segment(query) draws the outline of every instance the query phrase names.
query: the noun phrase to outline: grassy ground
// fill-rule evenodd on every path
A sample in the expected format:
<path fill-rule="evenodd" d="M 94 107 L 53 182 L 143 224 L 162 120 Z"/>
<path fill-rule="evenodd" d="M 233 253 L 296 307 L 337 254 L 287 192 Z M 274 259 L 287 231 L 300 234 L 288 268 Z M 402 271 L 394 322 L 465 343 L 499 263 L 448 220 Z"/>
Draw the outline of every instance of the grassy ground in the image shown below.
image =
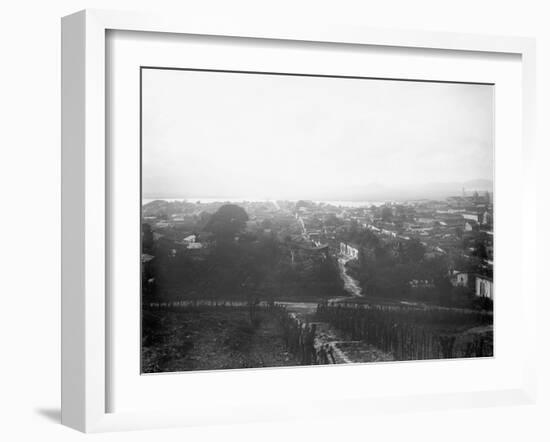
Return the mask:
<path fill-rule="evenodd" d="M 146 373 L 262 367 L 287 366 L 299 365 L 298 361 L 286 350 L 281 327 L 276 317 L 266 310 L 256 313 L 252 322 L 247 308 L 213 307 L 191 307 L 168 310 L 143 310 L 142 372 Z"/>

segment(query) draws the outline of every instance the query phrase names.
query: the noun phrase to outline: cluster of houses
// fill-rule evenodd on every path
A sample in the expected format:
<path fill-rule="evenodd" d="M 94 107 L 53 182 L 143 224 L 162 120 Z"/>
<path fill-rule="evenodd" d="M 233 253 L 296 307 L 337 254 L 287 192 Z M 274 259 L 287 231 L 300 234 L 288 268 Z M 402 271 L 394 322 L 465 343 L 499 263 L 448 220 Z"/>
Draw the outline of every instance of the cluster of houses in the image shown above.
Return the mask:
<path fill-rule="evenodd" d="M 197 236 L 196 234 L 192 234 L 185 237 L 181 240 L 175 242 L 175 243 L 180 245 L 189 250 L 195 250 L 202 249 L 204 244 L 198 241 L 197 240 Z"/>
<path fill-rule="evenodd" d="M 352 228 L 362 228 L 370 230 L 387 243 L 398 244 L 415 239 L 425 246 L 427 257 L 461 255 L 468 260 L 482 248 L 483 271 L 476 274 L 455 270 L 451 272 L 450 278 L 453 285 L 467 287 L 481 297 L 493 299 L 492 267 L 493 255 L 493 214 L 492 196 L 489 192 L 450 197 L 443 201 L 423 200 L 369 205 L 354 207 L 304 201 L 297 203 L 286 201 L 245 203 L 250 218 L 246 229 L 252 232 L 274 233 L 288 248 L 293 262 L 326 258 L 329 253 L 336 253 L 351 260 L 359 258 L 359 246 L 340 240 Z M 216 210 L 216 205 L 183 203 L 175 206 L 159 202 L 144 211 L 144 222 L 151 225 L 155 241 L 173 257 L 182 253 L 199 259 L 208 252 L 210 240 L 207 232 L 196 233 L 195 226 L 199 224 L 204 211 Z M 142 265 L 149 266 L 153 258 L 150 254 L 142 256 Z M 411 281 L 411 286 L 426 286 L 430 281 Z"/>
<path fill-rule="evenodd" d="M 451 283 L 456 287 L 464 287 L 474 291 L 478 297 L 493 299 L 494 294 L 493 291 L 493 281 L 491 277 L 475 273 L 458 271 L 452 271 Z"/>
<path fill-rule="evenodd" d="M 467 288 L 480 297 L 494 299 L 492 274 L 493 258 L 493 234 L 492 197 L 487 191 L 482 195 L 476 192 L 468 196 L 451 197 L 444 201 L 417 201 L 400 204 L 387 204 L 383 206 L 358 209 L 347 209 L 344 215 L 344 220 L 350 220 L 371 231 L 391 245 L 415 239 L 425 246 L 428 258 L 440 255 L 461 256 L 467 260 L 477 253 L 476 259 L 481 261 L 481 273 L 471 273 L 455 270 L 450 272 L 450 280 L 454 286 Z M 339 254 L 349 259 L 357 259 L 359 255 L 359 246 L 345 242 L 339 242 Z M 412 280 L 410 283 L 411 287 L 428 287 L 431 281 Z"/>
<path fill-rule="evenodd" d="M 458 271 L 456 270 L 451 272 L 450 276 L 450 280 L 453 286 L 466 288 L 474 292 L 476 296 L 493 300 L 493 279 L 489 276 L 471 272 Z M 359 246 L 345 242 L 340 242 L 340 255 L 349 260 L 359 259 Z M 433 282 L 428 280 L 416 279 L 412 279 L 408 284 L 413 288 L 426 288 L 433 287 Z"/>

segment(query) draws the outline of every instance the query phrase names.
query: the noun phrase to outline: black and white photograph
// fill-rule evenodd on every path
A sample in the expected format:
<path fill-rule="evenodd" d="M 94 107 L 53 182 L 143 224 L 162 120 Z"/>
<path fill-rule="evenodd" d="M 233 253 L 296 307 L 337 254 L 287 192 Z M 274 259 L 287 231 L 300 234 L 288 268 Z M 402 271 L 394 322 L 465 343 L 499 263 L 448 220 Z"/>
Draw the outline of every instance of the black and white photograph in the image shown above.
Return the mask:
<path fill-rule="evenodd" d="M 494 249 L 494 84 L 279 73 L 141 67 L 141 370 L 142 374 L 175 372 L 465 358 L 493 357 Z"/>

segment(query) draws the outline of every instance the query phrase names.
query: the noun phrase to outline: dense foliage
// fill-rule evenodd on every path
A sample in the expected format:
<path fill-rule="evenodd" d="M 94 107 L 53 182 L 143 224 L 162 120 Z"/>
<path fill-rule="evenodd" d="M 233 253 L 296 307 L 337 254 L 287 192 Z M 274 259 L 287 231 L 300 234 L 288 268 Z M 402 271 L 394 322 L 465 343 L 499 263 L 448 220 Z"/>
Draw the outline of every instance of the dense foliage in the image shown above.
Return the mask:
<path fill-rule="evenodd" d="M 182 250 L 172 253 L 173 243 L 162 239 L 151 244 L 143 242 L 143 251 L 149 246 L 155 258 L 150 265 L 155 282 L 154 286 L 144 290 L 145 296 L 152 295 L 159 299 L 246 299 L 281 300 L 304 299 L 317 300 L 342 294 L 343 286 L 335 259 L 327 254 L 313 253 L 309 256 L 307 250 L 295 250 L 294 245 L 270 231 L 244 231 L 248 216 L 241 207 L 234 205 L 223 205 L 210 218 L 204 230 L 214 233 L 214 238 L 203 249 L 194 251 Z M 149 237 L 149 229 L 144 228 L 144 236 Z M 199 241 L 202 233 L 198 233 Z"/>
<path fill-rule="evenodd" d="M 226 204 L 219 208 L 209 219 L 205 227 L 205 230 L 213 233 L 218 240 L 224 240 L 228 241 L 233 239 L 238 234 L 243 231 L 249 218 L 245 210 L 239 206 L 232 204 Z"/>
<path fill-rule="evenodd" d="M 371 299 L 376 298 L 427 302 L 442 305 L 469 308 L 481 308 L 492 309 L 492 302 L 488 299 L 481 299 L 475 296 L 472 290 L 464 287 L 453 287 L 450 280 L 450 270 L 457 267 L 469 271 L 479 271 L 475 264 L 463 264 L 460 257 L 452 257 L 440 254 L 428 254 L 425 246 L 416 239 L 404 240 L 397 239 L 384 241 L 376 234 L 368 230 L 357 229 L 352 226 L 348 234 L 348 240 L 352 241 L 360 247 L 359 259 L 348 264 L 351 274 L 359 281 L 364 293 Z"/>

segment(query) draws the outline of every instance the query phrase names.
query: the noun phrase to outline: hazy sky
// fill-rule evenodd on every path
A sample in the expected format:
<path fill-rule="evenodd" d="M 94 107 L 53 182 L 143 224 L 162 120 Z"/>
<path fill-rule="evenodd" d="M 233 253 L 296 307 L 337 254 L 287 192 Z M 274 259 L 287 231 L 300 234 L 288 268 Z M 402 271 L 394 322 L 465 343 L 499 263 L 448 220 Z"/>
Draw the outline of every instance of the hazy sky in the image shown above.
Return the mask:
<path fill-rule="evenodd" d="M 388 189 L 402 190 L 421 189 L 432 183 L 459 183 L 480 179 L 492 180 L 493 170 L 493 86 L 357 79 L 302 77 L 234 73 L 177 71 L 144 69 L 142 83 L 143 197 L 230 197 L 306 199 L 349 199 L 372 198 Z"/>

